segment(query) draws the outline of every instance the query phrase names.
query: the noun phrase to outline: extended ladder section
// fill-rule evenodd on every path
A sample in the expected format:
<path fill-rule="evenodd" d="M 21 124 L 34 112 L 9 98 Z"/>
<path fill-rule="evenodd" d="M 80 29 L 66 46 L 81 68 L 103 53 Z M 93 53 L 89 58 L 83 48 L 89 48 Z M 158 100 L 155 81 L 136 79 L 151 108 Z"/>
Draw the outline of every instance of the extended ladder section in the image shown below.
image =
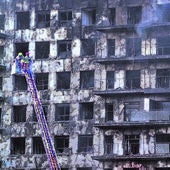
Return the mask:
<path fill-rule="evenodd" d="M 44 114 L 42 106 L 38 97 L 37 90 L 34 79 L 33 80 L 32 72 L 29 70 L 25 70 L 23 71 L 26 78 L 27 83 L 31 92 L 32 97 L 34 105 L 34 107 L 36 114 L 39 126 L 41 130 L 42 134 L 42 138 L 44 146 L 48 159 L 49 165 L 51 170 L 60 170 L 60 168 L 57 159 L 57 155 L 56 155 L 54 146 L 53 146 L 49 131 L 46 120 Z"/>

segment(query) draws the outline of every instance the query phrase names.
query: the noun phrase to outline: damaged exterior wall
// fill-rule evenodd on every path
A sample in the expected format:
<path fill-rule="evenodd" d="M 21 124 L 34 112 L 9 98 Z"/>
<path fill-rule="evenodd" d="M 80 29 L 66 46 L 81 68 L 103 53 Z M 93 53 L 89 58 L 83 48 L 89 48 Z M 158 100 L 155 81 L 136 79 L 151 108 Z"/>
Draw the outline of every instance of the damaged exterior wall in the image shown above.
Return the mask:
<path fill-rule="evenodd" d="M 1 123 L 0 130 L 0 150 L 1 170 L 9 166 L 15 169 L 49 169 L 46 155 L 33 153 L 34 137 L 40 137 L 41 132 L 37 122 L 33 120 L 34 110 L 29 90 L 16 89 L 17 81 L 15 75 L 10 75 L 11 64 L 18 52 L 16 47 L 17 43 L 28 44 L 28 48 L 21 46 L 21 51 L 29 50 L 33 60 L 33 72 L 36 81 L 39 73 L 47 73 L 48 87 L 38 92 L 42 104 L 47 106 L 47 120 L 53 141 L 56 145 L 55 141 L 56 137 L 69 137 L 66 147 L 62 146 L 64 151 L 57 151 L 60 166 L 67 169 L 76 170 L 83 168 L 89 170 L 126 170 L 130 168 L 141 170 L 159 170 L 159 167 L 170 168 L 170 150 L 169 145 L 170 133 L 169 114 L 170 106 L 169 93 L 170 85 L 169 70 L 170 48 L 168 39 L 164 40 L 160 38 L 169 36 L 169 24 L 160 20 L 158 12 L 163 16 L 164 12 L 170 5 L 164 6 L 162 1 L 137 1 L 109 0 L 105 1 L 101 0 L 92 1 L 88 0 L 81 1 L 77 0 L 48 1 L 40 0 L 3 0 L 0 5 L 0 15 L 5 15 L 4 30 L 0 30 L 6 34 L 7 38 L 0 38 L 0 46 L 4 46 L 3 66 L 7 66 L 5 73 L 1 71 L 2 85 L 0 92 Z M 14 106 L 21 107 L 26 106 L 26 121 L 16 122 Z M 69 118 L 57 119 L 57 105 L 62 106 L 69 104 Z M 13 152 L 15 141 L 24 139 L 24 153 L 17 153 Z M 43 46 L 37 47 L 40 42 L 49 42 L 49 56 L 43 56 Z M 29 23 L 27 28 L 23 28 L 28 24 L 19 17 L 21 12 L 29 12 Z M 69 89 L 66 85 L 67 81 L 63 78 L 59 79 L 60 73 L 70 73 Z M 88 118 L 91 113 L 89 108 L 79 107 L 85 103 L 93 103 L 93 109 L 92 117 Z M 85 145 L 81 145 L 81 137 L 85 137 Z M 36 58 L 40 52 L 43 58 Z M 135 9 L 141 9 L 141 14 L 137 14 L 140 10 Z M 23 81 L 19 87 L 23 87 Z"/>

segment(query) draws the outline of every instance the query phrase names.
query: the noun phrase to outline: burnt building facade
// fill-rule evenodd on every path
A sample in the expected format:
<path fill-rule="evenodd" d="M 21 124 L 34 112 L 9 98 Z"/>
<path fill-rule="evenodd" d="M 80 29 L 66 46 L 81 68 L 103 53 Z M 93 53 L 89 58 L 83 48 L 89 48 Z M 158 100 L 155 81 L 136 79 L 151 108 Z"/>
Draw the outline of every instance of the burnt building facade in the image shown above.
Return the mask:
<path fill-rule="evenodd" d="M 49 169 L 47 159 L 41 137 L 41 131 L 38 125 L 29 90 L 23 75 L 11 75 L 11 66 L 17 53 L 29 51 L 32 57 L 34 78 L 37 86 L 38 92 L 56 151 L 61 169 L 67 170 L 170 170 L 170 62 L 170 2 L 166 0 L 52 0 L 1 0 L 0 5 L 0 131 L 0 169 L 11 168 L 20 170 Z"/>

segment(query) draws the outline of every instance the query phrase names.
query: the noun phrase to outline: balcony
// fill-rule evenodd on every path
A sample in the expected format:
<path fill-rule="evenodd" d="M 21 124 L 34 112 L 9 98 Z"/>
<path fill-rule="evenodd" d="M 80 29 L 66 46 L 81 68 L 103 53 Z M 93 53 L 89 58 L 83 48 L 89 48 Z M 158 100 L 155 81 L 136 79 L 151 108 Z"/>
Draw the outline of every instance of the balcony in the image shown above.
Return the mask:
<path fill-rule="evenodd" d="M 145 34 L 146 35 L 148 33 L 154 34 L 159 33 L 164 30 L 169 30 L 170 28 L 170 22 L 158 22 L 152 23 L 154 22 L 148 23 L 150 22 L 139 24 L 133 24 L 119 25 L 109 24 L 108 22 L 104 22 L 95 26 L 97 27 L 95 28 L 97 31 L 110 32 L 124 32 L 139 31 L 139 29 L 141 34 Z"/>
<path fill-rule="evenodd" d="M 122 143 L 114 143 L 113 141 L 107 142 L 107 138 L 105 138 L 104 150 L 104 154 L 102 155 L 97 156 L 93 156 L 93 159 L 101 161 L 157 161 L 166 159 L 170 159 L 170 143 L 166 142 L 160 143 L 156 142 L 153 149 L 154 149 L 154 153 L 141 155 L 139 152 L 140 146 L 140 142 L 139 135 L 127 135 L 126 137 L 125 135 L 124 142 Z M 118 155 L 118 153 L 123 153 L 122 155 Z"/>
<path fill-rule="evenodd" d="M 144 128 L 148 128 L 155 127 L 155 126 L 159 128 L 160 127 L 169 127 L 170 125 L 170 121 L 160 121 L 156 122 L 158 121 L 144 122 L 124 122 L 126 121 L 121 122 L 117 123 L 119 122 L 110 121 L 110 122 L 97 123 L 93 126 L 95 127 L 106 130 L 109 129 L 128 129 L 139 128 L 137 129 Z"/>
<path fill-rule="evenodd" d="M 165 160 L 170 160 L 170 153 L 166 153 L 168 154 L 155 154 L 139 155 L 141 154 L 133 155 L 124 155 L 110 154 L 98 156 L 93 156 L 92 159 L 105 162 L 106 161 L 114 161 L 112 162 L 116 161 L 114 162 L 119 161 L 136 161 L 140 162 L 147 161 L 158 161 L 163 160 L 167 159 Z"/>
<path fill-rule="evenodd" d="M 158 127 L 166 127 L 170 126 L 170 111 L 135 111 L 128 114 L 125 113 L 124 117 L 124 121 L 121 122 L 107 121 L 102 120 L 98 123 L 93 126 L 103 129 L 115 129 L 120 128 L 118 129 L 136 128 L 148 128 L 157 126 Z"/>
<path fill-rule="evenodd" d="M 100 81 L 96 80 L 96 84 L 98 84 L 102 86 L 103 82 L 107 81 L 106 82 L 106 90 L 95 90 L 92 92 L 96 95 L 107 96 L 112 96 L 123 95 L 123 96 L 131 94 L 129 95 L 143 95 L 144 93 L 144 88 L 143 90 L 140 86 L 140 78 L 137 77 L 137 78 L 130 79 L 126 80 L 122 78 L 118 78 L 114 81 L 114 79 L 113 81 L 109 80 L 102 80 Z M 114 86 L 117 86 L 117 88 L 116 88 L 112 87 Z M 109 82 L 111 82 L 112 84 L 109 85 Z M 112 88 L 108 88 L 111 86 Z M 113 84 L 113 83 L 114 82 L 114 85 Z M 126 87 L 123 87 L 124 86 Z"/>
<path fill-rule="evenodd" d="M 166 62 L 170 61 L 170 38 L 169 36 L 165 37 L 166 36 L 161 37 L 157 37 L 156 35 L 152 38 L 149 39 L 151 40 L 143 40 L 140 38 L 126 38 L 126 54 L 123 54 L 120 56 L 116 54 L 115 55 L 115 51 L 116 47 L 114 43 L 110 44 L 112 45 L 111 48 L 108 43 L 107 48 L 107 49 L 99 46 L 100 50 L 96 59 L 94 60 L 97 62 L 103 64 L 114 64 L 112 63 L 119 64 L 125 64 L 130 63 L 128 64 L 141 63 L 151 63 Z M 110 52 L 110 48 L 112 51 Z M 106 51 L 108 51 L 107 53 L 106 55 Z M 113 46 L 114 48 L 111 49 Z M 105 55 L 105 56 L 103 55 L 104 53 Z"/>
<path fill-rule="evenodd" d="M 117 96 L 136 95 L 150 95 L 155 94 L 162 95 L 169 94 L 170 92 L 170 76 L 154 76 L 156 77 L 150 76 L 148 75 L 144 81 L 144 88 L 140 87 L 141 85 L 140 86 L 141 81 L 140 78 L 130 78 L 126 80 L 123 78 L 118 78 L 114 80 L 114 79 L 110 82 L 113 84 L 109 85 L 109 81 L 111 81 L 106 79 L 99 80 L 95 80 L 95 83 L 98 84 L 99 87 L 103 88 L 103 85 L 106 81 L 106 89 L 104 90 L 99 90 L 101 89 L 95 90 L 92 92 L 96 95 L 100 95 L 104 97 L 112 96 Z M 149 86 L 151 86 L 150 85 L 147 83 L 151 81 L 154 83 L 154 87 L 146 87 Z M 110 86 L 112 86 L 112 88 L 107 88 Z M 145 84 L 147 84 L 149 85 L 145 86 Z"/>
<path fill-rule="evenodd" d="M 156 62 L 163 62 L 170 61 L 170 59 L 169 55 L 151 55 L 143 56 L 145 55 L 141 55 L 137 56 L 121 56 L 123 57 L 112 56 L 104 58 L 99 57 L 95 59 L 95 61 L 101 64 L 110 64 L 117 63 L 115 64 L 121 63 L 119 64 L 126 63 L 142 63 L 140 62 L 145 63 L 145 62 L 149 63 L 152 63 L 153 61 Z"/>
<path fill-rule="evenodd" d="M 170 91 L 170 76 L 157 76 L 156 79 L 156 83 L 155 88 L 148 88 L 144 89 L 144 93 L 147 94 L 166 94 L 168 93 L 169 95 Z"/>
<path fill-rule="evenodd" d="M 101 24 L 103 25 L 96 25 L 95 29 L 98 31 L 113 32 L 128 32 L 135 31 L 137 26 L 136 24 L 136 26 L 131 24 L 123 25 L 109 25 L 111 24 L 107 25 Z"/>

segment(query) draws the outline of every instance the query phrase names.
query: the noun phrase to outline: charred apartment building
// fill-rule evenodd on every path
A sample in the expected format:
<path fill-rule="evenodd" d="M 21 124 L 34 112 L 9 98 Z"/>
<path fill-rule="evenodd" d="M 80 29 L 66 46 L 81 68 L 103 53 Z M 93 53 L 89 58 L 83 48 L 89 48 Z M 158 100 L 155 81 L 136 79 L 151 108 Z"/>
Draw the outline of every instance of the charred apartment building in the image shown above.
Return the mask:
<path fill-rule="evenodd" d="M 20 75 L 11 75 L 10 71 L 12 62 L 18 53 L 29 51 L 32 57 L 34 77 L 45 115 L 62 170 L 170 170 L 170 4 L 169 0 L 0 0 L 0 7 L 0 161 L 1 170 L 10 167 L 16 170 L 49 170 L 48 164 L 41 137 L 41 131 L 38 125 L 29 90 L 24 77 Z"/>

